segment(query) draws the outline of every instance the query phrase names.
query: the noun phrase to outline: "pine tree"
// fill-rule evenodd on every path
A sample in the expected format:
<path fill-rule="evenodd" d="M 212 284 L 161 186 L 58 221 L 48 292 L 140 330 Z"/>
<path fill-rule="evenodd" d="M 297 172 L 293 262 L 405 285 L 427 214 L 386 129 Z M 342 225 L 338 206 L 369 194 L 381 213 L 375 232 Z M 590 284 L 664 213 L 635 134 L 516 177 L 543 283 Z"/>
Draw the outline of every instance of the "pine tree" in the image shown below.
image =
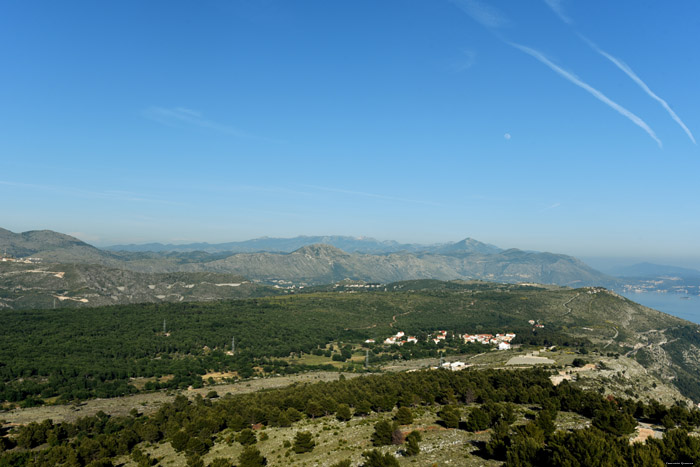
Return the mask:
<path fill-rule="evenodd" d="M 349 406 L 346 404 L 339 404 L 337 408 L 336 414 L 336 418 L 340 421 L 347 421 L 351 419 L 352 417 Z"/>
<path fill-rule="evenodd" d="M 375 430 L 371 438 L 374 446 L 379 446 L 388 445 L 392 444 L 392 434 L 395 428 L 392 423 L 385 420 L 381 420 L 374 425 Z"/>
<path fill-rule="evenodd" d="M 441 420 L 445 427 L 450 428 L 458 428 L 461 416 L 460 415 L 459 410 L 454 407 L 455 406 L 446 405 L 438 412 L 438 416 L 440 416 Z"/>
<path fill-rule="evenodd" d="M 246 447 L 242 452 L 238 460 L 238 467 L 256 467 L 265 466 L 267 462 L 266 458 L 262 456 L 259 450 L 255 447 L 251 445 Z"/>
<path fill-rule="evenodd" d="M 372 449 L 374 450 L 362 452 L 362 456 L 366 459 L 363 465 L 365 467 L 399 467 L 399 462 L 390 453 L 382 454 L 378 449 Z"/>
<path fill-rule="evenodd" d="M 254 445 L 257 441 L 257 438 L 254 432 L 250 428 L 246 428 L 237 435 L 236 440 L 237 441 L 244 446 Z"/>
<path fill-rule="evenodd" d="M 406 447 L 405 452 L 407 456 L 414 456 L 420 453 L 419 443 L 422 439 L 418 431 L 413 431 L 406 436 Z"/>
<path fill-rule="evenodd" d="M 307 404 L 305 411 L 308 416 L 314 418 L 324 415 L 324 411 L 320 404 L 314 400 L 310 400 Z"/>
<path fill-rule="evenodd" d="M 315 444 L 311 432 L 297 432 L 294 440 L 293 449 L 295 453 L 299 454 L 313 451 Z"/>
<path fill-rule="evenodd" d="M 395 420 L 401 425 L 408 425 L 413 423 L 413 416 L 411 410 L 407 407 L 400 407 L 397 412 L 395 416 Z"/>

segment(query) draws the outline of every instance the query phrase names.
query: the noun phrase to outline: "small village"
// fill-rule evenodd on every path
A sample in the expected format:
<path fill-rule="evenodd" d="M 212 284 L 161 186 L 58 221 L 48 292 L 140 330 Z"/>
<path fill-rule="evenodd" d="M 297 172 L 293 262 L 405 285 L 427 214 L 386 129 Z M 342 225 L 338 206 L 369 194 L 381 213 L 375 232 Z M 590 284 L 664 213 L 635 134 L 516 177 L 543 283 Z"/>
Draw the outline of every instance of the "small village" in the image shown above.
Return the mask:
<path fill-rule="evenodd" d="M 511 341 L 516 337 L 516 333 L 506 333 L 502 334 L 499 333 L 495 334 L 465 334 L 457 336 L 462 339 L 465 343 L 479 343 L 485 345 L 495 345 L 498 350 L 507 350 L 511 349 Z M 418 339 L 414 336 L 407 336 L 403 331 L 399 331 L 394 335 L 386 338 L 382 343 L 386 345 L 394 345 L 401 346 L 408 343 L 418 343 Z M 427 342 L 432 342 L 436 345 L 447 340 L 448 331 L 444 330 L 438 330 L 427 338 Z M 364 341 L 367 344 L 373 344 L 377 342 L 373 339 L 368 339 Z M 544 327 L 544 325 L 533 323 L 536 327 Z"/>
<path fill-rule="evenodd" d="M 25 257 L 27 258 L 15 258 L 6 254 L 0 256 L 0 262 L 10 262 L 28 264 L 34 264 L 42 262 L 41 258 Z"/>

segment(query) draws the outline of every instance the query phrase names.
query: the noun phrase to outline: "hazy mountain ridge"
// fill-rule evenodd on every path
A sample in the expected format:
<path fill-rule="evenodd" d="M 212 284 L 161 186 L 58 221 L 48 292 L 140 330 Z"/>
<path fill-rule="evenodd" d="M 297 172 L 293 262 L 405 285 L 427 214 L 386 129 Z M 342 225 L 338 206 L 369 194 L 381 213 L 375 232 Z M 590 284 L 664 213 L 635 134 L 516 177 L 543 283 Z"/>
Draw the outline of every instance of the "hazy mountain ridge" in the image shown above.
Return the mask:
<path fill-rule="evenodd" d="M 506 282 L 533 282 L 575 286 L 615 284 L 617 280 L 593 269 L 573 257 L 558 254 L 530 252 L 515 249 L 505 250 L 468 238 L 459 242 L 430 247 L 418 252 L 401 251 L 377 254 L 347 252 L 335 246 L 324 244 L 305 245 L 289 253 L 275 252 L 240 253 L 228 255 L 224 252 L 208 253 L 199 251 L 181 252 L 111 252 L 100 250 L 72 237 L 43 230 L 39 237 L 46 239 L 45 243 L 36 240 L 30 243 L 24 241 L 25 237 L 37 237 L 34 233 L 14 234 L 5 230 L 6 235 L 0 238 L 0 247 L 9 247 L 8 251 L 21 251 L 49 262 L 95 264 L 140 272 L 156 273 L 173 272 L 211 272 L 242 275 L 252 280 L 269 281 L 282 279 L 297 284 L 324 284 L 347 278 L 382 283 L 414 279 L 478 279 Z M 293 243 L 318 237 L 297 237 L 289 240 Z M 337 241 L 354 237 L 322 237 Z M 358 239 L 363 243 L 370 240 Z"/>
<path fill-rule="evenodd" d="M 287 254 L 259 253 L 234 255 L 215 261 L 182 265 L 182 270 L 191 271 L 201 270 L 234 273 L 261 280 L 282 279 L 297 283 L 320 284 L 337 281 L 346 278 L 383 283 L 405 280 L 430 278 L 441 280 L 464 279 L 480 279 L 492 281 L 554 283 L 561 285 L 596 285 L 615 281 L 572 257 L 548 253 L 532 253 L 513 249 L 490 255 L 473 254 L 457 256 L 449 256 L 426 253 L 422 254 L 396 253 L 383 255 L 349 254 L 331 246 L 315 245 Z"/>
<path fill-rule="evenodd" d="M 495 253 L 502 250 L 498 247 L 469 238 L 456 243 L 434 244 L 400 243 L 392 240 L 380 241 L 370 237 L 332 236 L 299 236 L 291 238 L 279 238 L 263 237 L 244 241 L 213 244 L 208 243 L 170 244 L 155 243 L 141 244 L 115 245 L 103 247 L 109 251 L 146 252 L 182 252 L 203 251 L 209 253 L 229 252 L 234 253 L 279 252 L 290 253 L 303 247 L 315 244 L 325 244 L 333 246 L 349 253 L 358 253 L 381 254 L 400 252 L 430 252 L 442 254 L 467 253 Z"/>

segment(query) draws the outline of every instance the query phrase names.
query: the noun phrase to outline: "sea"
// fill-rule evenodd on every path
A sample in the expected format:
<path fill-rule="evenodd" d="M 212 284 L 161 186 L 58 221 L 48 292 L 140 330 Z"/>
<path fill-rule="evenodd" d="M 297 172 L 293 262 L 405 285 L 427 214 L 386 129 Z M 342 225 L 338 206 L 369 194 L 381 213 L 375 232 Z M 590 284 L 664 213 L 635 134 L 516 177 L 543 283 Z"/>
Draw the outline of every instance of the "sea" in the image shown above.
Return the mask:
<path fill-rule="evenodd" d="M 700 324 L 700 296 L 672 293 L 660 293 L 652 292 L 630 293 L 623 293 L 617 292 L 629 299 L 643 305 L 686 320 L 695 323 Z"/>

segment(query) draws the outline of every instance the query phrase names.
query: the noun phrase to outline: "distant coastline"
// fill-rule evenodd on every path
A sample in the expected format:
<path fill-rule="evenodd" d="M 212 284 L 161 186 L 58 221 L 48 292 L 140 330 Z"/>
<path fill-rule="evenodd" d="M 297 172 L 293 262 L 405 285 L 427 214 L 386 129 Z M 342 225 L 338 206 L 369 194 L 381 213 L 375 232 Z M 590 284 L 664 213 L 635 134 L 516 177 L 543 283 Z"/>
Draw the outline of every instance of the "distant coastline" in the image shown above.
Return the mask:
<path fill-rule="evenodd" d="M 692 295 L 673 293 L 641 292 L 637 293 L 631 292 L 623 292 L 617 292 L 629 299 L 646 306 L 663 312 L 695 323 L 700 324 L 700 297 Z"/>

